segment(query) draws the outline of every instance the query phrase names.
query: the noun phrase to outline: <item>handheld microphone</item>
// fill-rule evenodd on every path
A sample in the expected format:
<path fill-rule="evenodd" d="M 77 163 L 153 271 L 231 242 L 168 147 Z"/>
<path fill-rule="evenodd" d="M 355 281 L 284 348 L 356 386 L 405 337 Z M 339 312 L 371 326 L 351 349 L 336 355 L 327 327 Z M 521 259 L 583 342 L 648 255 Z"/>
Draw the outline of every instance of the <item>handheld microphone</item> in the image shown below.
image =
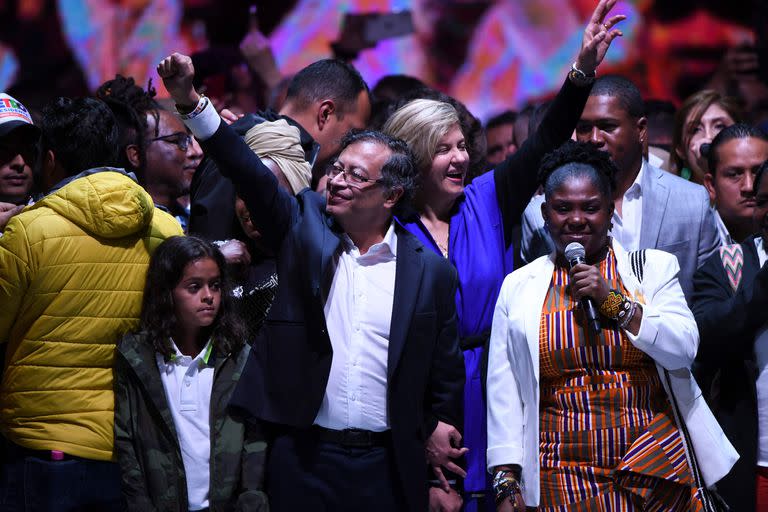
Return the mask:
<path fill-rule="evenodd" d="M 599 333 L 601 327 L 598 312 L 594 300 L 590 297 L 583 297 L 580 301 L 583 310 L 587 318 L 589 328 L 595 333 Z M 565 247 L 564 255 L 571 269 L 575 266 L 581 263 L 585 263 L 585 250 L 582 244 L 577 242 L 571 242 Z"/>

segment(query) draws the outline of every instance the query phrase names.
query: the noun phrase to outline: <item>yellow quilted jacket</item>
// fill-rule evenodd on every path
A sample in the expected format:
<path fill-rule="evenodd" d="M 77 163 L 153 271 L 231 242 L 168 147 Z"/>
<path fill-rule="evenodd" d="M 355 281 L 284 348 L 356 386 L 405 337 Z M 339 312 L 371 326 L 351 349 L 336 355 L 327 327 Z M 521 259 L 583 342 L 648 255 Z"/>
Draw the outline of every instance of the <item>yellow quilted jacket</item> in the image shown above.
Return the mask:
<path fill-rule="evenodd" d="M 7 343 L 0 393 L 0 430 L 11 442 L 35 450 L 59 450 L 72 455 L 95 460 L 113 460 L 113 431 L 114 409 L 113 370 L 116 342 L 122 334 L 137 327 L 147 266 L 151 252 L 166 238 L 183 233 L 173 217 L 155 208 L 150 196 L 122 171 L 106 168 L 72 181 L 12 218 L 0 239 L 0 343 Z"/>

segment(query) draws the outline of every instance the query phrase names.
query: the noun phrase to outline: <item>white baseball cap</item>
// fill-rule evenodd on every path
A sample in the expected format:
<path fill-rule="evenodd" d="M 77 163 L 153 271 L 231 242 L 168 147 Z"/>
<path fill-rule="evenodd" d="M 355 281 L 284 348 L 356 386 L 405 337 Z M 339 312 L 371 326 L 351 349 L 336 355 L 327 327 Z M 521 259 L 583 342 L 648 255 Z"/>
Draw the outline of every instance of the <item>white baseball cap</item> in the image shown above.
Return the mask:
<path fill-rule="evenodd" d="M 0 137 L 3 137 L 16 130 L 22 130 L 29 133 L 29 136 L 36 138 L 40 136 L 40 131 L 38 127 L 34 126 L 32 119 L 26 107 L 11 96 L 5 93 L 0 93 Z"/>

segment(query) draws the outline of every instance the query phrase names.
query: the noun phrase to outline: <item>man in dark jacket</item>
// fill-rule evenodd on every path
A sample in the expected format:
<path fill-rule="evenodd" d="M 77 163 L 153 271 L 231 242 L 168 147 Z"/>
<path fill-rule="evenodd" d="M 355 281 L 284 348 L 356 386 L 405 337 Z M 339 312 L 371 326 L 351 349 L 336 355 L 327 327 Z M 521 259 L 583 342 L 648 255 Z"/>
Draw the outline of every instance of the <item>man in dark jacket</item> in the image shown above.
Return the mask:
<path fill-rule="evenodd" d="M 425 445 L 428 441 L 446 454 L 463 453 L 450 447 L 450 425 L 461 425 L 464 367 L 457 341 L 455 303 L 456 272 L 444 259 L 432 253 L 393 221 L 393 211 L 413 193 L 417 172 L 406 143 L 374 131 L 348 136 L 329 173 L 327 198 L 307 189 L 296 197 L 280 189 L 273 174 L 227 125 L 221 121 L 209 102 L 192 88 L 193 69 L 190 58 L 175 53 L 158 65 L 158 71 L 192 132 L 238 189 L 266 243 L 275 250 L 280 283 L 277 296 L 231 403 L 272 424 L 275 434 L 267 469 L 267 488 L 273 510 L 383 511 L 404 510 L 423 512 L 427 507 Z"/>
<path fill-rule="evenodd" d="M 732 510 L 749 512 L 755 510 L 755 474 L 761 465 L 764 473 L 768 473 L 768 447 L 758 442 L 760 429 L 763 437 L 768 437 L 766 421 L 758 422 L 758 412 L 760 397 L 765 404 L 766 384 L 762 379 L 768 376 L 763 370 L 768 363 L 768 335 L 766 329 L 766 312 L 768 308 L 768 269 L 765 246 L 768 235 L 768 180 L 766 174 L 768 163 L 763 163 L 755 180 L 756 203 L 753 218 L 761 232 L 737 244 L 723 246 L 694 275 L 692 307 L 700 333 L 700 342 L 694 372 L 708 403 L 740 457 L 732 471 L 716 485 L 719 491 Z"/>

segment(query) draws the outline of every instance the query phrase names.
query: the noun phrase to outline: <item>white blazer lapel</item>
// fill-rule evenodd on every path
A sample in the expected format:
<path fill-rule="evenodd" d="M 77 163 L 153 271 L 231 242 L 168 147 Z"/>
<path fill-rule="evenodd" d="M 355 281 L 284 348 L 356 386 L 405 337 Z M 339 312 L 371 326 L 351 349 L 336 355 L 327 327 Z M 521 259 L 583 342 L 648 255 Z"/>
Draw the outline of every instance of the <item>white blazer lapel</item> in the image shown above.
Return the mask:
<path fill-rule="evenodd" d="M 528 297 L 518 297 L 523 303 L 525 310 L 523 317 L 525 324 L 525 331 L 532 365 L 537 385 L 539 381 L 539 351 L 540 335 L 539 334 L 541 314 L 551 280 L 554 267 L 554 256 L 553 255 L 541 259 L 541 263 L 535 271 L 529 274 L 529 278 L 532 282 L 532 289 L 536 292 Z"/>

